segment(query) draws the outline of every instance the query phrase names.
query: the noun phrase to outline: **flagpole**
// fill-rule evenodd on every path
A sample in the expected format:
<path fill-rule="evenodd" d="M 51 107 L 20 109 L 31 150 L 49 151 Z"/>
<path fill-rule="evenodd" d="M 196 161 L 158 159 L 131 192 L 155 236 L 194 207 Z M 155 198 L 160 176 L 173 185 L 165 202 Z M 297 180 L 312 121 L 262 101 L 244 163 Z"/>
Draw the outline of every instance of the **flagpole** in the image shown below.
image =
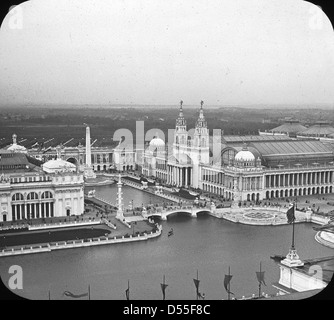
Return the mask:
<path fill-rule="evenodd" d="M 196 288 L 196 300 L 198 300 L 198 288 Z M 198 268 L 197 271 L 197 278 L 196 278 L 198 281 Z"/>
<path fill-rule="evenodd" d="M 295 203 L 294 206 L 294 218 L 292 222 L 292 245 L 291 249 L 293 250 L 295 249 L 294 244 L 295 246 L 294 239 L 294 233 L 295 229 L 294 231 L 295 225 Z"/>
<path fill-rule="evenodd" d="M 261 295 L 261 281 L 259 281 L 259 299 Z M 261 274 L 261 261 L 260 263 L 260 276 Z"/>
<path fill-rule="evenodd" d="M 91 300 L 90 291 L 90 284 L 88 287 L 88 299 Z"/>
<path fill-rule="evenodd" d="M 50 295 L 50 289 L 48 292 L 48 296 L 49 300 L 51 300 Z"/>
<path fill-rule="evenodd" d="M 165 275 L 163 275 L 163 285 L 165 285 Z M 163 300 L 165 300 L 165 295 L 163 293 Z"/>
<path fill-rule="evenodd" d="M 129 278 L 128 280 L 128 297 L 130 300 L 130 296 L 129 283 Z"/>
<path fill-rule="evenodd" d="M 229 280 L 228 287 L 228 300 L 230 300 L 230 282 Z M 230 277 L 230 265 L 229 268 L 228 274 Z"/>

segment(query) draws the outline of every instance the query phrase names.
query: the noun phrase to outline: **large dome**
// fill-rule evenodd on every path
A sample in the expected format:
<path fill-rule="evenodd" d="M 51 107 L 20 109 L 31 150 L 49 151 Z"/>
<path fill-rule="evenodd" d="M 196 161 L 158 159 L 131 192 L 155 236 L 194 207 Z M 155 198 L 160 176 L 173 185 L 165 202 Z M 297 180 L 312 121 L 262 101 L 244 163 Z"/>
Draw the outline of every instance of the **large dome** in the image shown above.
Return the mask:
<path fill-rule="evenodd" d="M 42 165 L 43 169 L 46 173 L 55 173 L 61 171 L 72 171 L 72 172 L 76 171 L 76 166 L 73 164 L 69 162 L 58 158 L 59 159 L 54 160 L 50 160 L 45 163 Z"/>
<path fill-rule="evenodd" d="M 255 157 L 252 152 L 251 152 L 247 149 L 248 150 L 243 149 L 237 153 L 235 157 L 235 161 L 242 161 L 246 162 L 255 161 Z"/>
<path fill-rule="evenodd" d="M 27 153 L 27 149 L 23 146 L 17 144 L 13 144 L 6 149 L 9 151 L 23 153 Z"/>
<path fill-rule="evenodd" d="M 12 139 L 13 137 L 13 141 L 12 145 L 10 145 L 7 149 L 8 151 L 22 153 L 27 153 L 27 149 L 23 146 L 17 144 L 17 135 L 15 134 L 13 134 Z"/>
<path fill-rule="evenodd" d="M 157 137 L 154 138 L 150 141 L 149 146 L 152 148 L 163 148 L 165 147 L 165 143 L 162 139 L 157 136 Z"/>

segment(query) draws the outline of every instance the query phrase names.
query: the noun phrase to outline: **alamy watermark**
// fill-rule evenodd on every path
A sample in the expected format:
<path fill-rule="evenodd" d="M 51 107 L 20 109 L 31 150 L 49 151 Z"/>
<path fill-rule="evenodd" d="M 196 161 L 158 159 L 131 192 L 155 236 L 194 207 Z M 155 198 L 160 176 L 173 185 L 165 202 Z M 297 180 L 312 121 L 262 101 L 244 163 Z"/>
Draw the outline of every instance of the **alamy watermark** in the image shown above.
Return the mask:
<path fill-rule="evenodd" d="M 17 265 L 13 265 L 9 268 L 8 272 L 11 276 L 9 278 L 8 283 L 8 287 L 12 290 L 22 290 L 23 288 L 23 271 L 21 266 Z"/>

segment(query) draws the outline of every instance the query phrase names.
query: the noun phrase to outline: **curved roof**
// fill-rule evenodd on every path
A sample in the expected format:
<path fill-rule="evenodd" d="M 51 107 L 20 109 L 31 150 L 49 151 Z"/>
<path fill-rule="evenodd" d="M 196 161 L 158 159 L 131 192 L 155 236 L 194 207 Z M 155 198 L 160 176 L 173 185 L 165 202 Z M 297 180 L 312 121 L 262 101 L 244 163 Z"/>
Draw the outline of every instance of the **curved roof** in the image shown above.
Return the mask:
<path fill-rule="evenodd" d="M 6 148 L 7 150 L 12 152 L 27 153 L 27 149 L 23 146 L 17 144 L 17 135 L 14 133 L 12 136 L 13 143 L 8 147 Z"/>
<path fill-rule="evenodd" d="M 45 172 L 50 173 L 55 173 L 58 171 L 68 170 L 73 172 L 76 171 L 76 166 L 73 164 L 69 162 L 58 158 L 59 159 L 54 160 L 50 160 L 43 164 L 42 167 Z"/>
<path fill-rule="evenodd" d="M 281 125 L 275 128 L 270 130 L 271 132 L 284 133 L 294 133 L 301 132 L 307 129 L 308 128 L 304 126 L 299 123 L 300 122 L 295 120 L 293 121 L 288 121 Z"/>
<path fill-rule="evenodd" d="M 23 146 L 19 145 L 15 143 L 15 144 L 10 145 L 7 149 L 8 151 L 17 152 L 26 153 L 27 151 L 27 149 Z"/>
<path fill-rule="evenodd" d="M 151 148 L 152 147 L 157 148 L 165 147 L 165 143 L 161 138 L 157 137 L 156 137 L 152 139 L 149 144 Z"/>
<path fill-rule="evenodd" d="M 238 144 L 247 142 L 264 141 L 268 141 L 287 140 L 291 140 L 291 138 L 285 136 L 271 135 L 248 135 L 244 136 L 236 135 L 226 135 L 222 136 L 222 145 L 225 144 Z"/>
<path fill-rule="evenodd" d="M 304 155 L 308 154 L 313 155 L 329 154 L 333 152 L 326 145 L 319 141 L 315 140 L 294 140 L 290 141 L 263 143 L 260 142 L 252 143 L 252 146 L 263 156 L 269 156 L 290 155 Z"/>
<path fill-rule="evenodd" d="M 255 158 L 254 154 L 250 151 L 249 152 L 248 148 L 246 144 L 244 144 L 243 148 L 236 154 L 234 160 L 237 161 L 254 161 L 255 159 Z"/>
<path fill-rule="evenodd" d="M 242 150 L 238 152 L 235 157 L 235 161 L 254 161 L 255 159 L 255 157 L 252 152 L 251 152 L 247 150 Z"/>
<path fill-rule="evenodd" d="M 298 133 L 302 135 L 317 136 L 326 136 L 330 134 L 334 133 L 334 128 L 327 123 L 325 122 L 323 123 L 318 123 L 308 128 L 308 129 Z"/>

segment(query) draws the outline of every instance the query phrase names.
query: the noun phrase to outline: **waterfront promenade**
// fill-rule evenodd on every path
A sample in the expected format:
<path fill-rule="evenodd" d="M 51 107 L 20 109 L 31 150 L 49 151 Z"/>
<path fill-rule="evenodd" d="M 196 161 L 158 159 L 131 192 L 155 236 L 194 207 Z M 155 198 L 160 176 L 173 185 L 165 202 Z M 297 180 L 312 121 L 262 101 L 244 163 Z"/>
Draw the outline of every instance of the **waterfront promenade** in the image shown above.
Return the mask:
<path fill-rule="evenodd" d="M 142 216 L 124 221 L 119 221 L 114 214 L 103 215 L 93 210 L 89 213 L 82 216 L 71 217 L 35 219 L 27 221 L 15 223 L 11 222 L 1 226 L 0 231 L 0 257 L 25 254 L 47 252 L 54 250 L 75 248 L 99 245 L 116 244 L 126 242 L 141 241 L 160 236 L 162 232 L 162 227 L 153 221 Z"/>
<path fill-rule="evenodd" d="M 146 208 L 135 208 L 135 210 L 125 210 L 126 215 L 134 211 L 137 216 L 143 214 L 144 217 L 158 217 L 165 221 L 168 216 L 179 213 L 188 214 L 193 217 L 196 217 L 198 213 L 204 213 L 236 223 L 255 225 L 280 225 L 287 224 L 286 212 L 290 202 L 296 200 L 295 198 L 288 198 L 265 200 L 255 203 L 245 201 L 236 206 L 232 206 L 232 202 L 224 199 L 216 195 L 205 192 L 200 192 L 199 199 L 197 204 L 192 200 L 182 198 L 170 193 L 168 187 L 161 185 L 162 192 L 158 194 L 155 192 L 156 188 L 152 186 L 143 189 L 139 176 L 123 174 L 122 179 L 123 184 L 141 191 L 146 192 L 164 199 L 162 203 L 153 205 Z M 296 223 L 309 222 L 322 225 L 328 223 L 330 215 L 334 208 L 331 201 L 334 201 L 334 195 L 328 194 L 326 197 L 318 195 L 308 196 L 302 196 L 297 198 Z M 105 200 L 105 204 L 112 204 Z M 113 175 L 113 179 L 119 176 Z M 165 202 L 165 200 L 170 200 L 170 202 Z M 103 199 L 98 198 L 98 201 Z"/>

